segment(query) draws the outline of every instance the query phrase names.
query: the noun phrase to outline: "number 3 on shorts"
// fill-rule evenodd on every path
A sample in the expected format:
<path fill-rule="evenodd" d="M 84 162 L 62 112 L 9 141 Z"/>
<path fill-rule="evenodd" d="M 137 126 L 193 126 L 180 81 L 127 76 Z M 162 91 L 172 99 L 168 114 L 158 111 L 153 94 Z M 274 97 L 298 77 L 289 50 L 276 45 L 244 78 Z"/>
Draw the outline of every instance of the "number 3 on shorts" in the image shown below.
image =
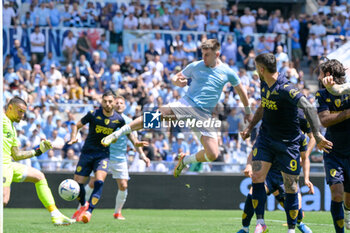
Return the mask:
<path fill-rule="evenodd" d="M 102 164 L 102 169 L 106 169 L 108 164 L 107 165 L 107 161 L 106 160 L 102 161 L 103 165 Z"/>
<path fill-rule="evenodd" d="M 298 167 L 297 161 L 295 160 L 291 160 L 290 162 L 290 166 L 292 171 L 296 171 Z"/>

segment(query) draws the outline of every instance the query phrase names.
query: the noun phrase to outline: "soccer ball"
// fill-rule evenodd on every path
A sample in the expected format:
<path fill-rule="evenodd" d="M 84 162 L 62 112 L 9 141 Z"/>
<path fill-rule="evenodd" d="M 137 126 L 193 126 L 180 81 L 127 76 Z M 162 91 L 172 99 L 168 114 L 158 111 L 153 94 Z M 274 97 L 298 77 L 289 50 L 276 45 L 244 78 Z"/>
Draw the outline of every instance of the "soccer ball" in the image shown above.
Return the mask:
<path fill-rule="evenodd" d="M 71 179 L 66 179 L 60 183 L 58 190 L 59 195 L 65 200 L 67 201 L 71 201 L 77 198 L 79 194 L 80 190 L 80 188 L 79 184 L 75 181 Z"/>

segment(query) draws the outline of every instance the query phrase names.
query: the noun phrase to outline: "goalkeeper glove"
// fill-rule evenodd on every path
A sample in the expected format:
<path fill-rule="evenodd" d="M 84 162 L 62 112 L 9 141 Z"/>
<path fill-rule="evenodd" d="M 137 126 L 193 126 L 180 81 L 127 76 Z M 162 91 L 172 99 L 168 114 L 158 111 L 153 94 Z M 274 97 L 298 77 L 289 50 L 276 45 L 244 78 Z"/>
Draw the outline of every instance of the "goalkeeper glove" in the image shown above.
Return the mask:
<path fill-rule="evenodd" d="M 39 145 L 34 148 L 35 152 L 34 156 L 39 156 L 43 153 L 44 153 L 50 149 L 52 149 L 52 146 L 50 141 L 44 140 L 39 144 Z"/>

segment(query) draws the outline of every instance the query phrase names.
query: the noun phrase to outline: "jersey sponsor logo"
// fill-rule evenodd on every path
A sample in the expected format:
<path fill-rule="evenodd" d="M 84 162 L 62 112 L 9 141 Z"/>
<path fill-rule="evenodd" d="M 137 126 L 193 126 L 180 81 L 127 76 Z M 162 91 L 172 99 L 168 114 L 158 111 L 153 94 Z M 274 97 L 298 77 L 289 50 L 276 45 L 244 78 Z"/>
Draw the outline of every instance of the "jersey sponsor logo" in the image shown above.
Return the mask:
<path fill-rule="evenodd" d="M 300 93 L 301 92 L 297 89 L 291 89 L 289 92 L 290 97 L 293 99 L 297 96 L 296 95 Z"/>
<path fill-rule="evenodd" d="M 262 98 L 262 103 L 261 103 L 263 108 L 266 108 L 270 110 L 278 110 L 276 103 L 276 101 L 268 100 L 267 98 L 263 97 Z"/>
<path fill-rule="evenodd" d="M 76 170 L 78 172 L 80 172 L 82 169 L 81 165 L 80 167 L 79 165 Z"/>
<path fill-rule="evenodd" d="M 101 120 L 103 119 L 99 116 L 97 116 L 96 118 L 97 120 Z"/>
<path fill-rule="evenodd" d="M 298 215 L 298 210 L 289 210 L 289 214 L 292 219 L 295 219 Z"/>
<path fill-rule="evenodd" d="M 108 135 L 112 133 L 113 133 L 114 129 L 113 128 L 103 127 L 105 126 L 96 125 L 95 132 L 98 133 L 102 133 Z"/>
<path fill-rule="evenodd" d="M 116 123 L 117 124 L 121 122 L 119 120 L 115 120 L 113 121 L 112 122 L 112 123 Z"/>
<path fill-rule="evenodd" d="M 338 109 L 341 105 L 341 100 L 339 99 L 335 99 L 334 103 L 337 108 L 338 106 Z"/>
<path fill-rule="evenodd" d="M 108 125 L 110 123 L 110 119 L 105 119 L 104 121 L 105 125 Z"/>
<path fill-rule="evenodd" d="M 337 172 L 337 170 L 335 169 L 331 169 L 330 171 L 330 175 L 333 177 L 335 177 L 335 176 Z"/>
<path fill-rule="evenodd" d="M 92 204 L 95 205 L 98 203 L 99 199 L 95 197 L 93 197 L 91 201 Z"/>
<path fill-rule="evenodd" d="M 254 158 L 257 154 L 257 148 L 254 148 L 253 153 Z"/>
<path fill-rule="evenodd" d="M 161 122 L 160 118 L 161 114 L 158 109 L 157 111 L 154 111 L 144 112 L 143 127 L 146 129 L 157 129 L 161 127 Z"/>

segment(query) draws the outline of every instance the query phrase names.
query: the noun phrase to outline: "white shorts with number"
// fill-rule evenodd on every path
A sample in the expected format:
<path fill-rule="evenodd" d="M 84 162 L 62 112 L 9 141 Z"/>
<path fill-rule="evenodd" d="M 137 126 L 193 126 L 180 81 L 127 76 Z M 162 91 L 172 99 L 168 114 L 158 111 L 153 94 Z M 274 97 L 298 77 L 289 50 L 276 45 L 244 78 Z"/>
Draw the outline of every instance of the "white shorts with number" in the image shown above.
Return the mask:
<path fill-rule="evenodd" d="M 203 122 L 209 120 L 211 117 L 212 119 L 211 115 L 203 111 L 198 108 L 191 106 L 185 99 L 181 98 L 179 101 L 173 102 L 168 104 L 168 105 L 176 116 L 177 120 L 183 120 L 188 118 L 193 119 L 198 120 Z M 199 127 L 201 128 L 194 127 L 193 130 L 194 132 L 200 141 L 200 139 L 201 135 L 211 137 L 217 139 L 217 133 L 215 129 L 216 128 L 211 128 Z M 218 121 L 218 119 L 215 120 Z"/>
<path fill-rule="evenodd" d="M 128 166 L 127 162 L 121 162 L 109 161 L 109 169 L 112 175 L 113 179 L 124 179 L 128 180 L 130 179 L 128 171 Z"/>

